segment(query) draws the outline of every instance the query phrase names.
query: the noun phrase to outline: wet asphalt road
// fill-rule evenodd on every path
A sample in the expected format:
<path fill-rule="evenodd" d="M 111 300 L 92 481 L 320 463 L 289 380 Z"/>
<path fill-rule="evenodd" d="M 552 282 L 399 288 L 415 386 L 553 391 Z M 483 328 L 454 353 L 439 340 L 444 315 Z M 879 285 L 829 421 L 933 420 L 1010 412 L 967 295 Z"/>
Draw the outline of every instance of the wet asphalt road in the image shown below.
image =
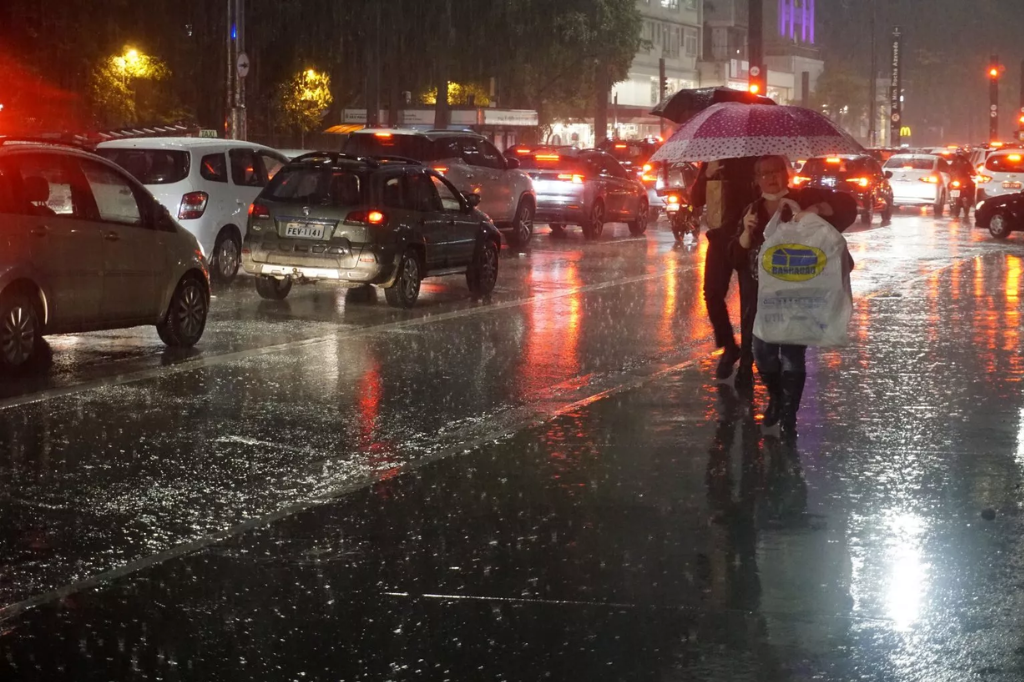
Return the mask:
<path fill-rule="evenodd" d="M 585 243 L 578 232 L 554 241 L 543 228 L 527 254 L 504 253 L 498 290 L 490 301 L 472 301 L 458 276 L 431 282 L 414 311 L 396 311 L 359 293 L 322 286 L 297 289 L 285 303 L 260 302 L 247 279 L 217 293 L 207 336 L 192 354 L 168 353 L 148 328 L 50 339 L 52 358 L 33 376 L 0 386 L 0 679 L 525 680 L 1018 680 L 1024 678 L 1021 520 L 1024 444 L 1020 302 L 1024 238 L 999 243 L 965 223 L 904 213 L 891 226 L 847 233 L 857 267 L 854 345 L 839 351 L 813 353 L 799 443 L 795 449 L 761 436 L 748 402 L 710 380 L 714 362 L 700 289 L 702 247 L 676 248 L 664 227 L 635 240 L 619 225 L 597 243 Z"/>

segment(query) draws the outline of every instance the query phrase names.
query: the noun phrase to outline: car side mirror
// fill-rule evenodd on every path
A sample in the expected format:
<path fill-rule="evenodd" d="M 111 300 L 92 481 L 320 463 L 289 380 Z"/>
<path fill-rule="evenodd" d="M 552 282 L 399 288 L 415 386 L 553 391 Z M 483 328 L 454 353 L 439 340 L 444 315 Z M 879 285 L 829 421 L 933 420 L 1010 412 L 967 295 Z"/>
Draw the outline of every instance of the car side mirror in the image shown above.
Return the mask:
<path fill-rule="evenodd" d="M 471 209 L 477 208 L 481 202 L 481 196 L 476 193 L 470 193 L 465 196 L 466 202 Z"/>
<path fill-rule="evenodd" d="M 884 172 L 884 177 L 887 179 L 891 179 L 893 176 L 893 172 L 888 170 Z"/>
<path fill-rule="evenodd" d="M 507 169 L 517 169 L 521 166 L 519 158 L 506 158 Z"/>

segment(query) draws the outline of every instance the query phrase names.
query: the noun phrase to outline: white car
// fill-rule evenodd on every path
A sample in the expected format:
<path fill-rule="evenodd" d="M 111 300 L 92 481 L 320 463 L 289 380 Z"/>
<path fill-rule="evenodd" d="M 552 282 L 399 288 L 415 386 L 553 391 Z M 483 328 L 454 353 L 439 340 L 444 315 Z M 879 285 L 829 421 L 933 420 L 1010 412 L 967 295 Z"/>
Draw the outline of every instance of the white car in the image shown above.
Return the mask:
<path fill-rule="evenodd" d="M 72 333 L 155 324 L 161 339 L 169 345 L 187 347 L 198 343 L 204 331 L 210 298 L 209 273 L 195 237 L 182 228 L 143 186 L 122 169 L 100 157 L 68 146 L 0 139 L 0 371 L 6 372 L 24 368 L 38 351 L 43 334 Z"/>
<path fill-rule="evenodd" d="M 936 216 L 941 216 L 945 209 L 948 197 L 948 188 L 950 181 L 950 170 L 948 162 L 939 156 L 928 154 L 897 154 L 885 162 L 884 169 L 892 172 L 893 176 L 889 181 L 892 188 L 894 206 L 932 206 Z"/>
<path fill-rule="evenodd" d="M 976 178 L 977 190 L 976 200 L 978 207 L 988 198 L 1010 194 L 1020 193 L 1024 187 L 1024 150 L 1019 149 L 998 150 L 989 154 L 982 164 L 978 165 Z"/>
<path fill-rule="evenodd" d="M 346 154 L 362 157 L 385 156 L 399 156 L 427 164 L 450 180 L 464 195 L 480 194 L 479 209 L 489 216 L 511 245 L 523 247 L 531 240 L 536 209 L 536 196 L 531 178 L 519 168 L 518 158 L 506 159 L 488 139 L 476 133 L 459 131 L 438 131 L 422 132 L 405 129 L 366 129 L 351 133 L 341 150 Z"/>
<path fill-rule="evenodd" d="M 166 138 L 139 138 L 109 141 L 98 144 L 97 153 L 120 165 L 142 182 L 185 228 L 195 235 L 211 264 L 211 274 L 221 282 L 230 282 L 239 271 L 242 240 L 245 235 L 249 207 L 269 180 L 288 160 L 282 153 L 264 146 L 242 141 L 200 138 L 170 137 Z"/>

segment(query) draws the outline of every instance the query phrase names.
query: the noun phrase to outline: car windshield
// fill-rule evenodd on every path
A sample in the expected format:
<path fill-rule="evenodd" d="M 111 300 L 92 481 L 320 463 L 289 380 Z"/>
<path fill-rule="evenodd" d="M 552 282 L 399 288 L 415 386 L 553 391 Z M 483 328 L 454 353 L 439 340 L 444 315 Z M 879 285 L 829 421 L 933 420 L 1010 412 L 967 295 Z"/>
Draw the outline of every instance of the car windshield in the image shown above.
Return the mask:
<path fill-rule="evenodd" d="M 1024 152 L 1020 153 L 1004 154 L 996 154 L 989 156 L 986 162 L 986 168 L 991 171 L 996 172 L 1002 172 L 1019 173 L 1024 172 Z"/>
<path fill-rule="evenodd" d="M 399 156 L 421 161 L 432 161 L 437 159 L 434 150 L 434 146 L 428 138 L 417 135 L 382 133 L 351 134 L 341 150 L 345 153 L 356 156 Z"/>
<path fill-rule="evenodd" d="M 363 174 L 349 170 L 299 165 L 286 167 L 279 171 L 263 192 L 262 197 L 275 202 L 344 206 L 355 206 L 365 203 L 365 183 Z"/>
<path fill-rule="evenodd" d="M 839 174 L 847 171 L 852 161 L 837 157 L 810 158 L 804 165 L 801 170 L 801 175 L 818 176 L 822 176 Z"/>
<path fill-rule="evenodd" d="M 134 149 L 102 148 L 97 150 L 98 154 L 119 165 L 145 185 L 171 184 L 186 179 L 189 173 L 189 152 L 182 150 L 154 149 Z"/>
<path fill-rule="evenodd" d="M 894 156 L 887 161 L 885 165 L 885 169 L 929 170 L 933 170 L 937 159 L 928 157 Z"/>

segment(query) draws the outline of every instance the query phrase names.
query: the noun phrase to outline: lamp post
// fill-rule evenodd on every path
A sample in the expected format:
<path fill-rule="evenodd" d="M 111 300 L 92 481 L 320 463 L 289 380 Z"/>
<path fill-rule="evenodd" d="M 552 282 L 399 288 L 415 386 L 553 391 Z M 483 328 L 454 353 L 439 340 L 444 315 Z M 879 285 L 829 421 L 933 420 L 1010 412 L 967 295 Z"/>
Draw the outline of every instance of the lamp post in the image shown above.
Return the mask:
<path fill-rule="evenodd" d="M 113 61 L 121 73 L 125 90 L 130 97 L 130 112 L 131 123 L 135 122 L 137 111 L 136 93 L 133 84 L 133 78 L 138 75 L 146 75 L 142 73 L 145 67 L 144 60 L 136 48 L 126 48 L 124 55 L 114 57 Z"/>

